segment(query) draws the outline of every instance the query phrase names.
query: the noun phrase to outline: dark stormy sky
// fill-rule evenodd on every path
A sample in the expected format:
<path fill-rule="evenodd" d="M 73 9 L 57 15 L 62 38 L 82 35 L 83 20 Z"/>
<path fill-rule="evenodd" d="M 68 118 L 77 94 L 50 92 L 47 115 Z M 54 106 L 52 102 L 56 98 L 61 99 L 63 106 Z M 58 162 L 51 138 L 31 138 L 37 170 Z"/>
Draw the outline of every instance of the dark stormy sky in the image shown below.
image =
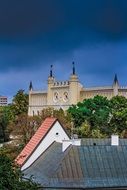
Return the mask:
<path fill-rule="evenodd" d="M 34 89 L 45 89 L 46 87 L 47 76 L 49 75 L 49 69 L 51 64 L 53 64 L 53 71 L 58 80 L 67 80 L 71 73 L 72 61 L 75 61 L 76 67 L 76 71 L 79 76 L 80 80 L 86 87 L 91 86 L 112 85 L 114 74 L 117 73 L 121 85 L 127 85 L 127 0 L 46 0 L 5 0 L 0 2 L 0 95 L 6 95 L 10 98 L 20 89 L 28 90 L 29 82 L 31 79 L 33 82 Z"/>

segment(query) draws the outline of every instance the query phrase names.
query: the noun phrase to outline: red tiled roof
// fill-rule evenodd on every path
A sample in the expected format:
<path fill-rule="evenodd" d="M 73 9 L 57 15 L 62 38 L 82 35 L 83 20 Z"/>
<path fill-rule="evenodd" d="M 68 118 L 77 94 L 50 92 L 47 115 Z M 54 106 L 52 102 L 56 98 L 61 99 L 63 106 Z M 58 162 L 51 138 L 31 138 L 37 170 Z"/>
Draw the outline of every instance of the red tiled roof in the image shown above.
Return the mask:
<path fill-rule="evenodd" d="M 51 118 L 46 118 L 44 121 L 33 136 L 28 143 L 24 148 L 22 151 L 15 160 L 18 165 L 22 166 L 23 164 L 28 158 L 32 153 L 34 150 L 38 145 L 44 137 L 49 130 L 50 130 L 57 119 L 55 118 L 49 117 Z"/>

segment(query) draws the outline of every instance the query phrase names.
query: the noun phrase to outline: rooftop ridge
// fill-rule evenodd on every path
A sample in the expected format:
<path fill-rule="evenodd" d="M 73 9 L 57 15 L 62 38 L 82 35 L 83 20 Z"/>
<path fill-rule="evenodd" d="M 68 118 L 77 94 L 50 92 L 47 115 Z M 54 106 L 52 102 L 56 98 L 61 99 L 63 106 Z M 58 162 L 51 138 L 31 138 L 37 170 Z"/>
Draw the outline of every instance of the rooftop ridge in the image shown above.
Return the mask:
<path fill-rule="evenodd" d="M 96 86 L 92 87 L 83 87 L 83 90 L 102 90 L 109 89 L 113 89 L 113 87 L 111 86 Z"/>
<path fill-rule="evenodd" d="M 47 94 L 47 91 L 45 90 L 39 91 L 41 90 L 37 91 L 39 90 L 35 90 L 30 92 L 31 94 L 35 94 L 38 93 L 36 94 L 41 93 Z"/>

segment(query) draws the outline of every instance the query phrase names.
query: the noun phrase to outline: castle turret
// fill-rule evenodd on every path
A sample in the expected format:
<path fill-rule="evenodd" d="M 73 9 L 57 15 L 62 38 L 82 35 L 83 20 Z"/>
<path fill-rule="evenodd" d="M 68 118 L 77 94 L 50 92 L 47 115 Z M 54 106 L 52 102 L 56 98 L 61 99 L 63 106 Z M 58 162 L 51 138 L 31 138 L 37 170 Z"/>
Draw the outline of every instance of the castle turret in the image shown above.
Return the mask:
<path fill-rule="evenodd" d="M 33 89 L 32 81 L 30 81 L 29 87 L 29 91 L 32 91 Z"/>
<path fill-rule="evenodd" d="M 48 85 L 47 98 L 47 105 L 52 105 L 52 90 L 51 89 L 55 81 L 53 74 L 53 65 L 51 65 L 50 70 L 50 74 L 48 78 Z"/>
<path fill-rule="evenodd" d="M 80 85 L 78 77 L 75 72 L 75 66 L 74 62 L 72 62 L 73 68 L 72 69 L 72 73 L 70 77 L 69 84 L 70 99 L 70 104 L 77 104 L 78 100 L 79 102 L 80 94 L 80 89 L 79 91 Z"/>
<path fill-rule="evenodd" d="M 119 84 L 117 76 L 117 74 L 115 74 L 113 85 L 113 90 L 114 96 L 117 96 L 118 94 Z"/>

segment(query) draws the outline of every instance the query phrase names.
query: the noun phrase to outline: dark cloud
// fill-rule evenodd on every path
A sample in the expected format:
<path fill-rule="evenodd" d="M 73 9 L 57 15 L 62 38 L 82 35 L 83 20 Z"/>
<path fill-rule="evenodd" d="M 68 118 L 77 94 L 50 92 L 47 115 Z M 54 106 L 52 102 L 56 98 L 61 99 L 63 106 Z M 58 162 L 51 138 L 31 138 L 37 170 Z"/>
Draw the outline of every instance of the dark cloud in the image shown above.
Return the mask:
<path fill-rule="evenodd" d="M 84 32 L 86 30 L 92 30 L 92 32 L 98 32 L 103 33 L 108 36 L 115 34 L 123 34 L 127 32 L 127 2 L 124 0 L 91 0 L 48 0 L 25 0 L 19 1 L 15 0 L 9 1 L 11 0 L 3 0 L 0 5 L 0 27 L 1 25 L 0 34 L 1 37 L 25 37 L 29 38 L 37 35 L 46 35 L 51 34 L 58 31 L 58 32 L 63 31 L 76 30 Z"/>
<path fill-rule="evenodd" d="M 30 37 L 38 33 L 50 31 L 50 29 L 53 29 L 59 20 L 58 18 L 60 18 L 60 14 L 57 12 L 59 11 L 55 5 L 55 1 L 46 1 L 36 0 L 38 1 L 30 0 L 25 0 L 19 1 L 15 0 L 9 1 L 10 0 L 6 0 L 2 2 L 1 1 L 0 12 L 0 20 L 1 30 L 0 32 L 1 36 L 6 37 L 25 37 L 23 36 Z"/>
<path fill-rule="evenodd" d="M 44 80 L 50 64 L 54 64 L 55 72 L 58 73 L 58 78 L 66 78 L 71 72 L 70 65 L 73 60 L 77 61 L 78 68 L 77 68 L 82 80 L 86 80 L 87 79 L 88 85 L 92 83 L 93 79 L 98 85 L 100 81 L 104 83 L 110 83 L 109 79 L 116 71 L 121 75 L 127 71 L 126 64 L 127 57 L 126 52 L 127 47 L 126 43 L 127 39 L 127 0 L 56 0 L 23 0 L 19 1 L 15 0 L 5 0 L 0 2 L 0 71 L 3 82 L 3 77 L 8 78 L 7 83 L 10 87 L 10 82 L 14 83 L 13 88 L 18 87 L 14 81 L 19 81 L 19 76 L 25 80 L 20 80 L 20 85 L 24 87 L 24 81 L 28 81 L 33 78 L 36 82 L 42 69 L 42 75 L 39 80 L 43 79 Z M 60 75 L 61 70 L 65 70 L 65 74 Z M 5 86 L 1 84 L 3 90 Z M 13 74 L 15 77 L 12 81 Z M 94 79 L 98 76 L 98 80 Z M 16 74 L 20 71 L 19 75 Z"/>

